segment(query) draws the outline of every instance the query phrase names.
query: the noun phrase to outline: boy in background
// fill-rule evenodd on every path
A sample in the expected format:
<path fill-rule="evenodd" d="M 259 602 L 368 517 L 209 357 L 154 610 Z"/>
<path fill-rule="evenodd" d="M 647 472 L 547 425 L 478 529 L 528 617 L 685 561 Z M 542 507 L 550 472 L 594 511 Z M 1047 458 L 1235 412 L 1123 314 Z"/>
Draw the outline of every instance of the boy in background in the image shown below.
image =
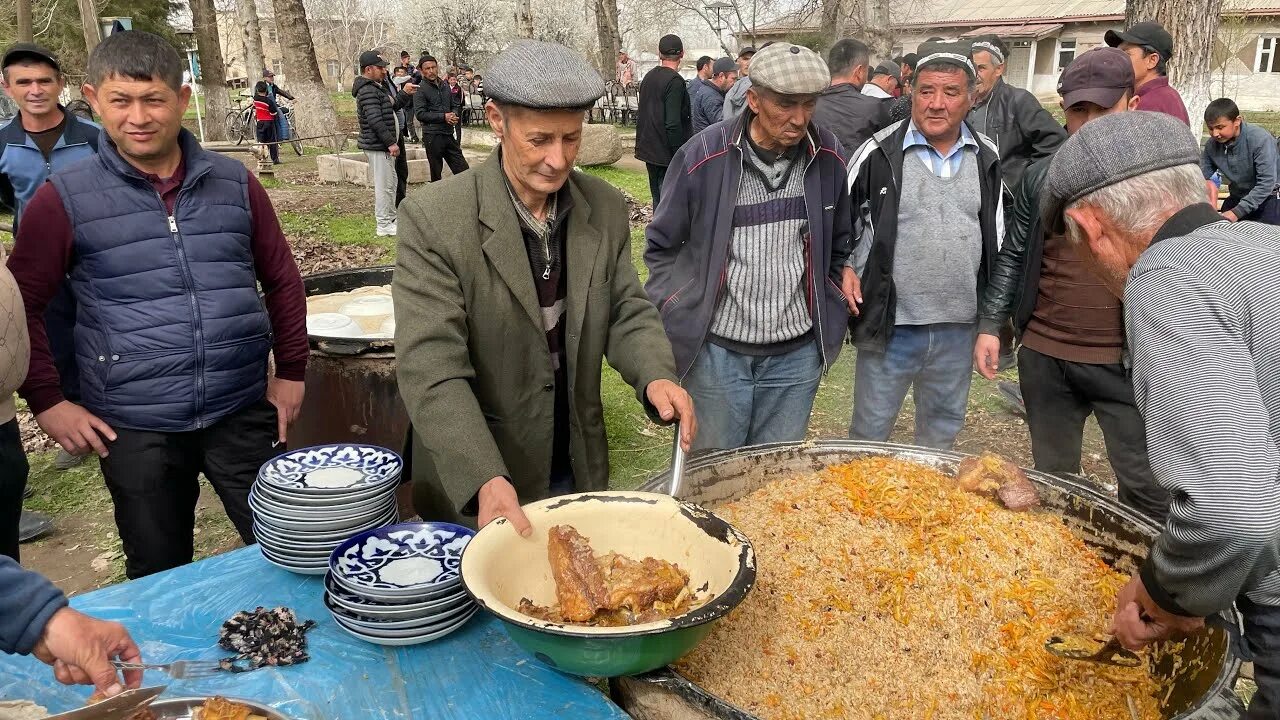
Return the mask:
<path fill-rule="evenodd" d="M 256 124 L 256 140 L 267 147 L 273 164 L 281 164 L 279 157 L 277 122 L 279 115 L 279 109 L 275 102 L 268 94 L 267 82 L 259 81 L 255 86 L 253 102 Z"/>
<path fill-rule="evenodd" d="M 1274 225 L 1280 224 L 1280 201 L 1277 197 L 1277 185 L 1280 180 L 1277 170 L 1277 141 L 1267 130 L 1244 121 L 1235 102 L 1227 98 L 1220 98 L 1209 104 L 1205 111 L 1204 119 L 1211 138 L 1205 142 L 1201 159 L 1201 169 L 1207 181 L 1217 172 L 1229 185 L 1229 195 L 1222 205 L 1220 214 L 1229 221 L 1248 220 Z"/>

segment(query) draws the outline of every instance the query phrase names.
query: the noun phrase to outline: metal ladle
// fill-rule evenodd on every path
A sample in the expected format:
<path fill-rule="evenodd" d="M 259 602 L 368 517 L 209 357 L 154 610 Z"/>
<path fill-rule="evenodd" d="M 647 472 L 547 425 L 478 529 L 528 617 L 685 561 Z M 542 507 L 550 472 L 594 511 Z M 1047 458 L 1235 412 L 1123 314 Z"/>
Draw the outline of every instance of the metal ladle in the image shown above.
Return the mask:
<path fill-rule="evenodd" d="M 678 494 L 682 488 L 686 459 L 686 453 L 681 444 L 681 433 L 682 423 L 678 422 L 674 425 L 674 442 L 668 489 L 669 497 L 678 498 Z"/>
<path fill-rule="evenodd" d="M 1052 654 L 1067 659 L 1100 663 L 1125 667 L 1139 667 L 1142 663 L 1142 659 L 1130 651 L 1122 647 L 1118 639 L 1113 636 L 1104 641 L 1077 635 L 1050 637 L 1045 644 L 1046 650 Z"/>

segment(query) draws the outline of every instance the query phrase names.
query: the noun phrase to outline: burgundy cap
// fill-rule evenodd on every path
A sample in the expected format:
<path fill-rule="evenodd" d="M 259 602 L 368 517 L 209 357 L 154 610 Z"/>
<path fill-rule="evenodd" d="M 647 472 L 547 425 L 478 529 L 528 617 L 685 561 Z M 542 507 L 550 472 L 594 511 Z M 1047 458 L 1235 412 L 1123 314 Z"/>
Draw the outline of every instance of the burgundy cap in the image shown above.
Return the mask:
<path fill-rule="evenodd" d="M 1114 106 L 1126 92 L 1134 92 L 1135 76 L 1129 56 L 1121 50 L 1111 47 L 1097 47 L 1077 56 L 1063 72 L 1058 83 L 1058 92 L 1062 96 L 1063 106 L 1069 108 L 1081 102 L 1090 102 L 1106 108 Z"/>

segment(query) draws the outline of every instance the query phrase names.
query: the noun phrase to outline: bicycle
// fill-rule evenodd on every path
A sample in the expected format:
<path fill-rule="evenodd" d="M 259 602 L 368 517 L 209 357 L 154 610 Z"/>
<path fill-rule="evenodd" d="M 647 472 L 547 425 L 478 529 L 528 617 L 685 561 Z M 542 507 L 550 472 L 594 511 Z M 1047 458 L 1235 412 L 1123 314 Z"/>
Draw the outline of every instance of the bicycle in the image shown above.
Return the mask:
<path fill-rule="evenodd" d="M 236 107 L 229 111 L 225 117 L 224 121 L 227 131 L 228 140 L 234 140 L 236 145 L 240 145 L 250 138 L 256 138 L 256 121 L 252 103 L 245 105 L 242 100 L 238 100 Z"/>
<path fill-rule="evenodd" d="M 298 136 L 294 120 L 294 114 L 291 106 L 283 103 L 277 97 L 277 104 L 284 118 L 288 134 L 288 141 L 297 156 L 302 156 L 304 152 L 303 146 L 300 140 L 296 139 Z"/>

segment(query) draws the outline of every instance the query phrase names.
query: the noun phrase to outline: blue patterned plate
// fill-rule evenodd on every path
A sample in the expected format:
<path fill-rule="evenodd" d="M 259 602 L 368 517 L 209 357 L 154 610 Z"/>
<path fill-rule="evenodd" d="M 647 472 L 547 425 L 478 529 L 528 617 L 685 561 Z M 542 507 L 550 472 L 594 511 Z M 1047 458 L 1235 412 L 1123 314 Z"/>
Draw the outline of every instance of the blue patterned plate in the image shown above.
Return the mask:
<path fill-rule="evenodd" d="M 419 523 L 393 525 L 365 532 L 339 545 L 329 562 L 336 581 L 373 599 L 412 597 L 430 594 L 433 590 L 459 583 L 461 557 L 464 549 L 474 534 L 473 530 L 449 523 Z"/>
<path fill-rule="evenodd" d="M 334 444 L 309 447 L 285 453 L 265 463 L 259 471 L 257 480 L 268 485 L 290 491 L 314 495 L 340 495 L 353 493 L 388 484 L 394 484 L 399 478 L 404 464 L 398 453 L 378 446 L 354 444 Z"/>

